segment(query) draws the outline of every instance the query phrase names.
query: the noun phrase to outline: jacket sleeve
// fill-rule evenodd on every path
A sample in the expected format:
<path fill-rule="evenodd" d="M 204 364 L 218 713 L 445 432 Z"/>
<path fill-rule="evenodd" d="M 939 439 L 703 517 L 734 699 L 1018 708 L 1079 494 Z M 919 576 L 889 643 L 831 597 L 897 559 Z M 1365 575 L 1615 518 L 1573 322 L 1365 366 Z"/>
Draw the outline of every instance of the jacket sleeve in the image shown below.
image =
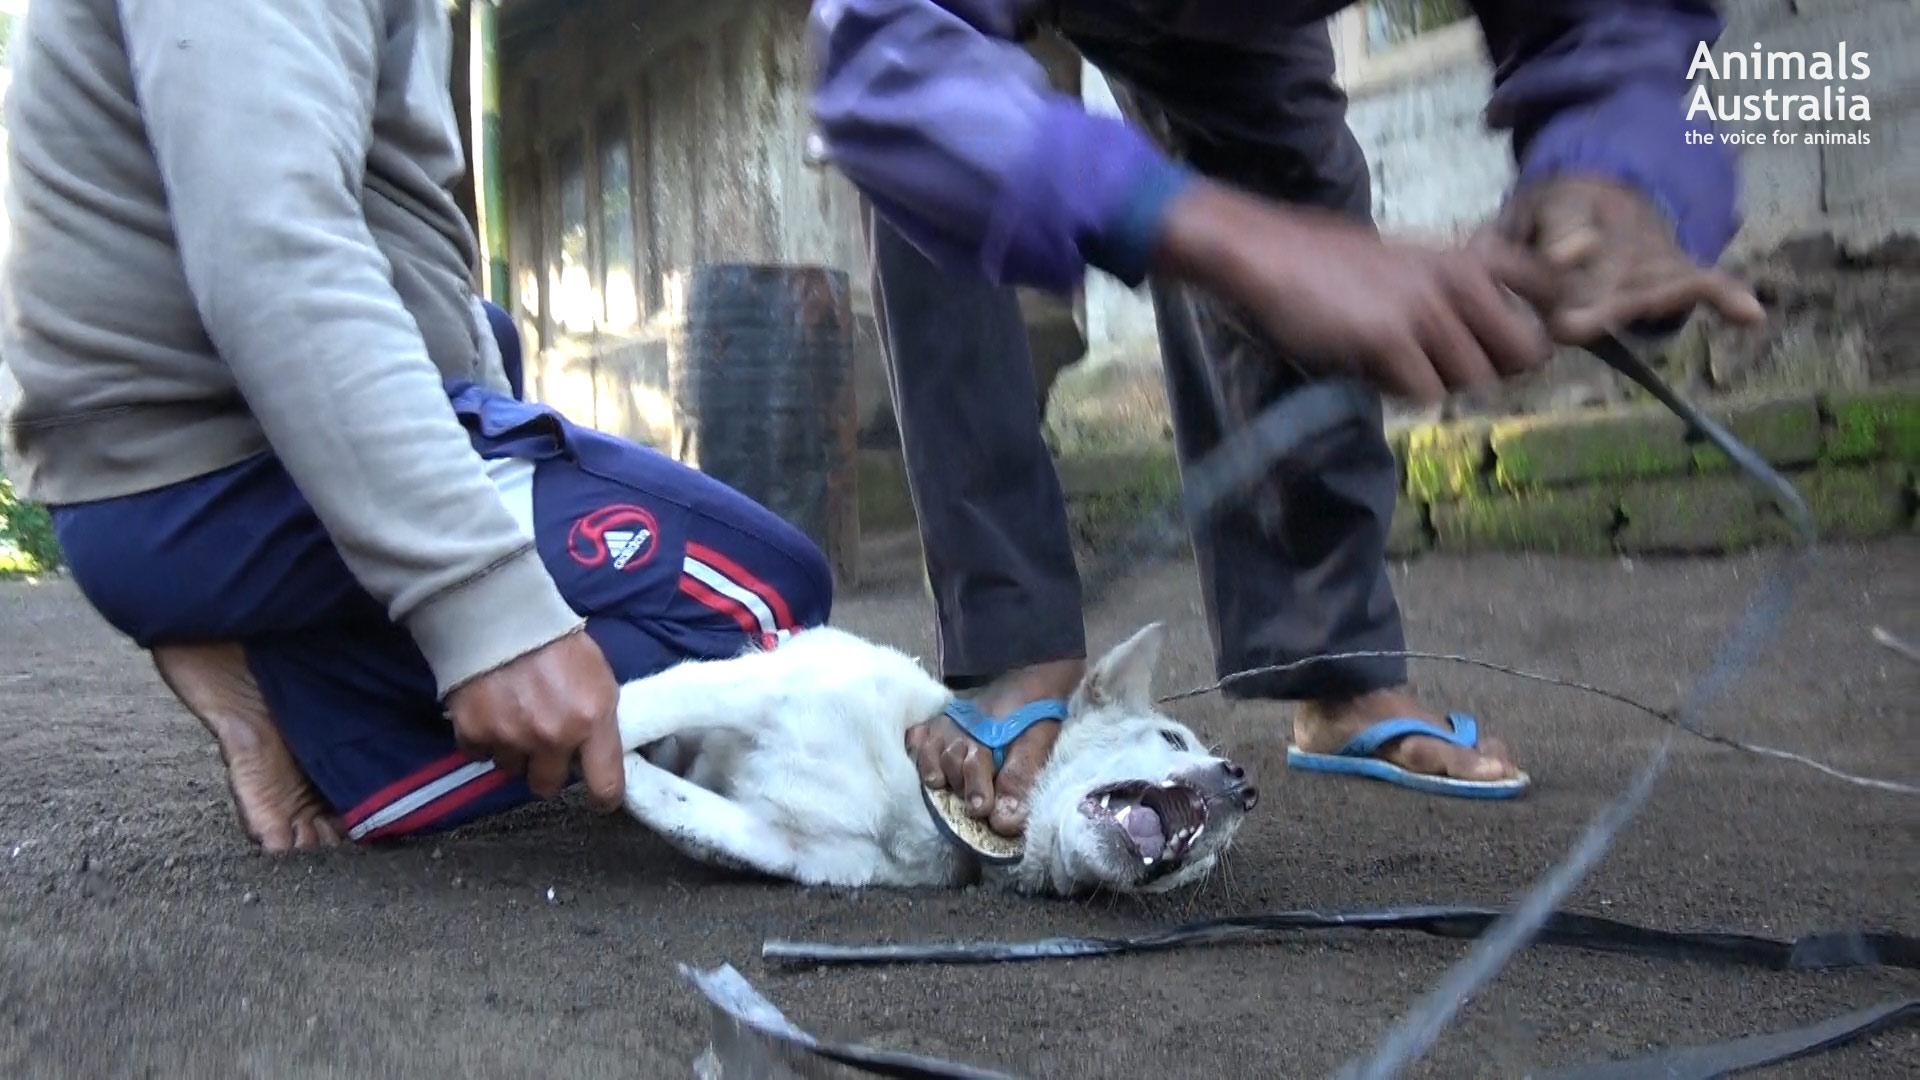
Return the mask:
<path fill-rule="evenodd" d="M 1731 153 L 1714 141 L 1712 122 L 1687 117 L 1688 69 L 1697 48 L 1715 43 L 1723 25 L 1712 4 L 1701 0 L 1577 0 L 1543 3 L 1516 1 L 1475 3 L 1495 64 L 1495 89 L 1487 112 L 1491 126 L 1512 131 L 1522 185 L 1559 175 L 1588 175 L 1618 180 L 1642 191 L 1672 222 L 1679 245 L 1696 260 L 1707 265 L 1718 259 L 1738 227 L 1736 177 Z"/>
<path fill-rule="evenodd" d="M 1188 177 L 1135 129 L 1117 119 L 1090 115 L 1077 100 L 1049 90 L 1042 68 L 1017 42 L 1031 0 L 817 0 L 810 23 L 819 70 L 813 112 L 827 155 L 898 229 L 935 261 L 950 269 L 970 268 L 997 282 L 1032 285 L 1064 291 L 1078 283 L 1091 263 L 1134 285 L 1143 279 L 1164 207 Z"/>
<path fill-rule="evenodd" d="M 390 268 L 366 225 L 360 199 L 385 32 L 382 5 L 364 0 L 288 3 L 271 0 L 120 0 L 121 23 L 146 131 L 163 181 L 185 273 L 207 332 L 272 447 L 310 503 L 353 574 L 413 634 L 445 691 L 578 628 L 580 621 L 561 598 L 531 542 L 504 507 L 454 415 L 417 326 L 390 282 Z"/>

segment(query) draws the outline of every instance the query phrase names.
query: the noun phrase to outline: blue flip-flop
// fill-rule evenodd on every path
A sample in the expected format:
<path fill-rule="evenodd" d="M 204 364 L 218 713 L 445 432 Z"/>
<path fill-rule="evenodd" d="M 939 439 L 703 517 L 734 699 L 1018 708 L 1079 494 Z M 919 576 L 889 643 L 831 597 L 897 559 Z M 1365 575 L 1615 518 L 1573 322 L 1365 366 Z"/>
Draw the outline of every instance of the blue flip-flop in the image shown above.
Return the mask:
<path fill-rule="evenodd" d="M 972 738 L 991 751 L 995 773 L 1003 766 L 1007 747 L 1035 724 L 1046 721 L 1064 721 L 1068 714 L 1068 702 L 1061 699 L 1042 699 L 1031 702 L 1004 717 L 990 717 L 970 700 L 956 698 L 944 709 L 944 714 Z"/>
<path fill-rule="evenodd" d="M 1506 780 L 1474 781 L 1416 773 L 1376 756 L 1390 743 L 1411 735 L 1430 736 L 1464 748 L 1478 747 L 1478 723 L 1472 715 L 1452 712 L 1445 727 L 1420 718 L 1396 718 L 1374 723 L 1353 736 L 1344 746 L 1334 753 L 1315 753 L 1288 746 L 1287 765 L 1297 770 L 1361 776 L 1430 794 L 1479 799 L 1508 799 L 1520 796 L 1530 788 L 1530 780 L 1525 774 Z"/>
<path fill-rule="evenodd" d="M 991 752 L 995 774 L 1004 764 L 1007 747 L 1035 724 L 1048 721 L 1064 721 L 1068 713 L 1068 702 L 1058 699 L 1042 699 L 1030 703 L 1004 717 L 990 717 L 971 701 L 956 698 L 944 709 L 944 714 L 973 739 Z M 938 792 L 922 787 L 923 800 L 934 822 L 948 838 L 987 862 L 1006 864 L 1020 861 L 1022 841 L 988 833 L 969 817 L 959 796 L 944 789 Z"/>

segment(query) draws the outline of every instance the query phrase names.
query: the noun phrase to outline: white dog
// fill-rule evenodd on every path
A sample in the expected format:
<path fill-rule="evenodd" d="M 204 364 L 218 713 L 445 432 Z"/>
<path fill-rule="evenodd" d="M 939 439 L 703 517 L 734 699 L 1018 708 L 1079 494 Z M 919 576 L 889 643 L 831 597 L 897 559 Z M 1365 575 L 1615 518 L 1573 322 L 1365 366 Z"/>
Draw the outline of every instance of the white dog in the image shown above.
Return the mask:
<path fill-rule="evenodd" d="M 1258 797 L 1239 767 L 1207 752 L 1191 730 L 1154 711 L 1150 680 L 1165 634 L 1155 623 L 1095 663 L 1076 693 L 1051 759 L 1030 794 L 1028 823 L 1021 858 L 1007 867 L 987 866 L 942 834 L 923 803 L 917 770 L 903 747 L 906 730 L 943 712 L 951 693 L 902 653 L 827 627 L 801 632 L 772 650 L 719 661 L 691 661 L 623 687 L 618 708 L 626 758 L 626 806 L 634 816 L 694 858 L 816 885 L 952 886 L 985 876 L 1027 892 L 1164 891 L 1207 875 Z"/>

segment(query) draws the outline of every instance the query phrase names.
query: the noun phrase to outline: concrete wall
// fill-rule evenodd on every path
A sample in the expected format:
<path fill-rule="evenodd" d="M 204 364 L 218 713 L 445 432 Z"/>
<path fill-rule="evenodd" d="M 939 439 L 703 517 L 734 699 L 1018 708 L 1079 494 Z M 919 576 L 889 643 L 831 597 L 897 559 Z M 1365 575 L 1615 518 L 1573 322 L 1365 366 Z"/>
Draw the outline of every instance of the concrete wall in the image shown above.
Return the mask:
<path fill-rule="evenodd" d="M 1131 290 L 1112 277 L 1096 272 L 1088 275 L 1084 293 L 1086 332 L 1089 348 L 1097 355 L 1107 355 L 1124 350 L 1131 344 L 1152 339 L 1155 333 L 1153 312 L 1144 286 Z M 1107 82 L 1098 69 L 1089 64 L 1083 64 L 1081 75 L 1082 98 L 1090 111 L 1111 116 L 1121 116 L 1121 111 Z"/>
<path fill-rule="evenodd" d="M 1748 168 L 1742 250 L 1759 252 L 1792 237 L 1828 231 L 1854 245 L 1873 245 L 1897 233 L 1920 234 L 1920 103 L 1920 6 L 1908 0 L 1831 0 L 1822 4 L 1791 0 L 1747 0 L 1734 6 L 1724 43 L 1751 48 L 1755 41 L 1772 50 L 1834 50 L 1840 41 L 1871 54 L 1872 76 L 1847 86 L 1848 92 L 1869 97 L 1873 117 L 1867 124 L 1826 124 L 1831 129 L 1865 128 L 1873 138 L 1871 145 L 1773 146 L 1742 148 L 1742 163 Z M 1809 130 L 1808 125 L 1763 123 L 1727 125 L 1730 130 Z M 1753 83 L 1723 90 L 1754 92 L 1765 84 Z"/>
<path fill-rule="evenodd" d="M 1716 357 L 1700 362 L 1699 376 L 1716 385 L 1736 388 L 1749 379 L 1852 386 L 1912 372 L 1917 363 L 1903 346 L 1920 327 L 1920 266 L 1896 238 L 1920 234 L 1920 60 L 1920 4 L 1905 0 L 1729 0 L 1724 47 L 1833 50 L 1841 40 L 1871 52 L 1873 75 L 1847 90 L 1871 97 L 1871 145 L 1742 147 L 1744 225 L 1730 256 L 1782 302 L 1783 314 L 1764 341 L 1718 340 Z M 1342 82 L 1351 97 L 1350 122 L 1370 161 L 1376 217 L 1385 228 L 1445 235 L 1472 227 L 1496 209 L 1514 173 L 1506 140 L 1484 131 L 1480 116 L 1490 89 L 1490 72 L 1476 26 L 1465 21 L 1377 53 L 1368 47 L 1364 12 L 1350 8 L 1331 23 Z M 1088 287 L 1089 336 L 1107 350 L 1126 351 L 1126 338 L 1152 334 L 1144 299 L 1109 284 Z M 1549 392 L 1538 398 L 1544 404 L 1560 402 L 1565 395 Z M 1755 92 L 1765 87 L 1755 83 L 1730 92 Z"/>
<path fill-rule="evenodd" d="M 1414 84 L 1354 97 L 1348 119 L 1368 158 L 1376 218 L 1383 229 L 1450 235 L 1474 226 L 1495 212 L 1513 173 L 1507 140 L 1486 131 L 1480 117 L 1489 93 L 1489 75 L 1478 60 L 1437 70 Z"/>
<path fill-rule="evenodd" d="M 1920 7 L 1907 0 L 1730 0 L 1722 47 L 1750 49 L 1755 41 L 1771 50 L 1833 50 L 1841 40 L 1872 53 L 1873 77 L 1847 89 L 1869 95 L 1873 111 L 1870 146 L 1773 146 L 1740 148 L 1745 222 L 1734 256 L 1776 247 L 1784 239 L 1832 230 L 1865 240 L 1920 223 L 1920 51 Z M 1386 58 L 1365 55 L 1350 32 L 1340 33 L 1342 71 L 1352 96 L 1351 121 L 1373 167 L 1376 210 L 1384 226 L 1445 231 L 1472 224 L 1495 207 L 1513 172 L 1504 140 L 1486 134 L 1478 118 L 1490 87 L 1490 71 L 1476 42 L 1467 49 L 1452 29 L 1402 46 Z M 1725 125 L 1729 131 L 1807 128 L 1763 122 Z M 1724 92 L 1757 92 L 1766 86 L 1721 87 Z M 1343 16 L 1341 32 L 1353 21 Z"/>

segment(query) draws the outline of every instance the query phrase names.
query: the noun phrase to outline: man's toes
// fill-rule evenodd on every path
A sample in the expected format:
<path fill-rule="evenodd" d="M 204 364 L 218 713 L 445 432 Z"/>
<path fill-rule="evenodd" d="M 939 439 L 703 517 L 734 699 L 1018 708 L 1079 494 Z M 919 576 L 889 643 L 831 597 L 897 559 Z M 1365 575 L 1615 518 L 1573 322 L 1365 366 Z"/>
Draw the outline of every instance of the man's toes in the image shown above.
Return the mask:
<path fill-rule="evenodd" d="M 1510 763 L 1487 752 L 1487 744 L 1483 743 L 1479 750 L 1445 744 L 1445 775 L 1455 779 L 1474 781 L 1494 781 L 1508 779 L 1517 774 Z"/>
<path fill-rule="evenodd" d="M 1517 771 L 1509 762 L 1468 751 L 1464 751 L 1468 760 L 1462 763 L 1460 771 L 1453 771 L 1448 774 L 1455 778 L 1476 781 L 1496 781 L 1510 779 L 1517 775 Z"/>
<path fill-rule="evenodd" d="M 998 799 L 989 820 L 989 826 L 995 832 L 1007 837 L 1017 837 L 1023 834 L 1026 825 L 1027 813 L 1024 799 L 1018 799 L 1008 796 L 1004 796 Z"/>
<path fill-rule="evenodd" d="M 1451 744 L 1438 739 L 1417 736 L 1405 739 L 1389 757 L 1404 768 L 1420 774 L 1472 781 L 1496 781 L 1516 775 L 1511 765 L 1502 760 L 1478 752 L 1474 749 Z"/>
<path fill-rule="evenodd" d="M 257 828 L 251 831 L 253 838 L 263 851 L 272 854 L 279 854 L 293 849 L 296 843 L 297 835 L 293 823 L 286 822 Z"/>
<path fill-rule="evenodd" d="M 1481 756 L 1495 760 L 1510 768 L 1514 766 L 1513 758 L 1506 744 L 1498 738 L 1489 736 L 1481 739 L 1478 749 Z"/>
<path fill-rule="evenodd" d="M 336 821 L 330 817 L 323 816 L 315 819 L 315 827 L 320 846 L 327 847 L 338 846 L 342 841 L 342 834 Z"/>
<path fill-rule="evenodd" d="M 339 844 L 339 837 L 331 821 L 323 814 L 317 812 L 303 817 L 296 822 L 296 849 L 307 850 L 325 848 Z"/>

